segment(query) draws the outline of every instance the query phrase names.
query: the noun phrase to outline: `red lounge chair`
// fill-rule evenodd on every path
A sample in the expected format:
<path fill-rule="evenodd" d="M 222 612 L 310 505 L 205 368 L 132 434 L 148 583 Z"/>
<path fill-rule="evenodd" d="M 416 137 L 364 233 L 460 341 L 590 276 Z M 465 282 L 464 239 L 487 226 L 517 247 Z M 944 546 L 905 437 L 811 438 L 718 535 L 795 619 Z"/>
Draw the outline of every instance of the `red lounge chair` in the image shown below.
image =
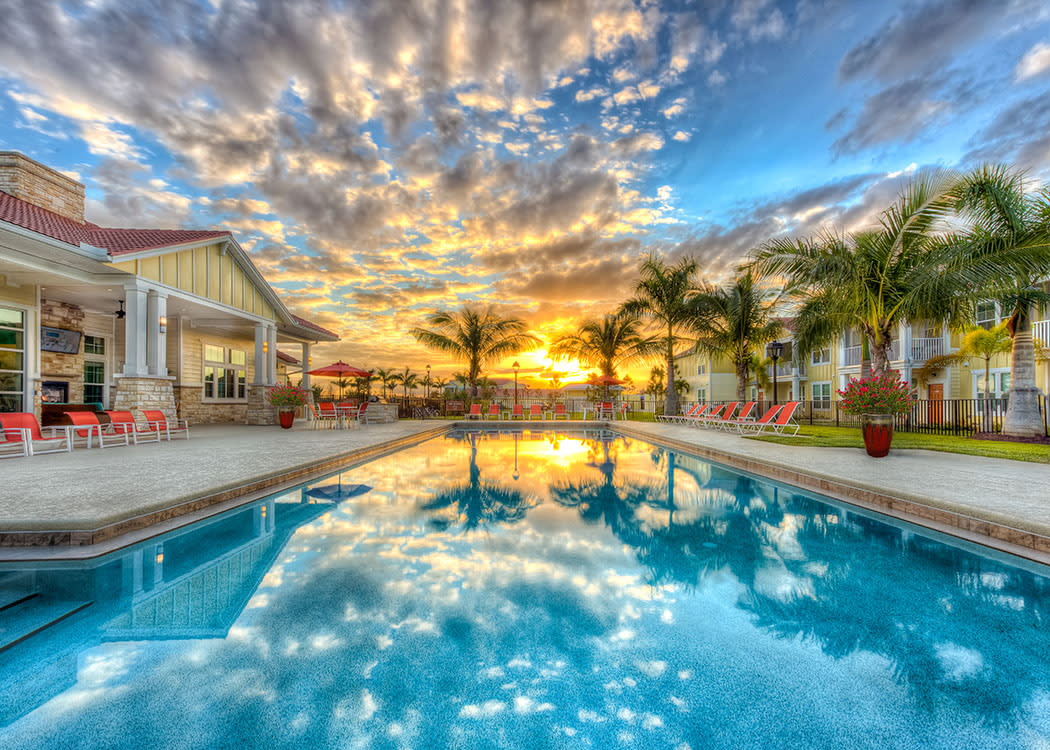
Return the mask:
<path fill-rule="evenodd" d="M 598 406 L 598 418 L 612 420 L 614 417 L 614 410 L 612 402 L 601 402 Z"/>
<path fill-rule="evenodd" d="M 721 418 L 726 405 L 712 406 L 708 411 L 699 413 L 697 417 L 685 418 L 680 421 L 685 424 L 699 425 L 704 424 L 712 420 Z"/>
<path fill-rule="evenodd" d="M 550 417 L 556 421 L 559 417 L 563 417 L 567 420 L 569 420 L 570 416 L 564 403 L 556 403 Z"/>
<path fill-rule="evenodd" d="M 726 405 L 721 417 L 714 417 L 697 422 L 698 425 L 707 426 L 712 425 L 717 427 L 720 422 L 731 420 L 739 402 L 731 402 Z"/>
<path fill-rule="evenodd" d="M 543 420 L 545 416 L 543 412 L 543 404 L 532 404 L 527 418 L 531 421 L 534 417 Z"/>
<path fill-rule="evenodd" d="M 481 406 L 480 402 L 472 404 L 469 412 L 466 416 L 467 419 L 482 419 Z"/>
<path fill-rule="evenodd" d="M 130 411 L 107 411 L 114 431 L 127 434 L 134 443 L 145 442 L 159 442 L 161 433 L 157 426 L 148 424 L 144 427 L 138 424 Z"/>
<path fill-rule="evenodd" d="M 699 403 L 694 405 L 683 415 L 658 415 L 656 419 L 674 423 L 682 423 L 689 420 L 696 419 L 705 413 L 708 407 Z"/>
<path fill-rule="evenodd" d="M 79 411 L 64 412 L 74 427 L 72 433 L 75 438 L 86 438 L 88 448 L 92 447 L 93 437 L 97 437 L 100 448 L 129 445 L 129 435 L 125 432 L 116 432 L 111 425 L 101 425 L 95 412 Z"/>
<path fill-rule="evenodd" d="M 739 432 L 749 429 L 753 429 L 760 432 L 775 419 L 778 413 L 783 409 L 783 405 L 775 405 L 770 407 L 764 415 L 757 420 L 734 420 L 726 426 L 735 426 Z"/>
<path fill-rule="evenodd" d="M 525 418 L 523 406 L 520 404 L 515 404 L 508 418 L 512 420 L 516 417 L 521 419 L 524 421 Z"/>
<path fill-rule="evenodd" d="M 45 437 L 34 413 L 0 413 L 0 432 L 4 443 L 20 443 L 21 453 L 14 446 L 4 446 L 5 450 L 0 455 L 8 456 L 13 455 L 30 456 L 40 454 L 59 452 L 71 452 L 73 445 L 72 426 L 62 426 L 43 428 L 52 434 Z"/>
<path fill-rule="evenodd" d="M 143 410 L 143 414 L 148 423 L 156 427 L 170 441 L 173 435 L 178 436 L 180 435 L 186 439 L 189 437 L 189 427 L 187 421 L 176 418 L 169 420 L 162 411 L 156 410 Z"/>
<path fill-rule="evenodd" d="M 716 427 L 727 430 L 738 422 L 749 421 L 749 417 L 755 406 L 756 402 L 750 400 L 742 406 L 740 411 L 734 418 L 730 412 L 723 416 L 723 419 L 715 423 Z"/>
<path fill-rule="evenodd" d="M 783 408 L 775 421 L 770 426 L 775 433 L 782 434 L 787 434 L 787 430 L 792 429 L 791 435 L 793 436 L 797 434 L 800 428 L 797 422 L 792 419 L 801 402 L 788 402 Z"/>
<path fill-rule="evenodd" d="M 500 419 L 501 413 L 500 404 L 494 402 L 490 404 L 489 410 L 487 414 L 487 418 L 493 418 Z"/>

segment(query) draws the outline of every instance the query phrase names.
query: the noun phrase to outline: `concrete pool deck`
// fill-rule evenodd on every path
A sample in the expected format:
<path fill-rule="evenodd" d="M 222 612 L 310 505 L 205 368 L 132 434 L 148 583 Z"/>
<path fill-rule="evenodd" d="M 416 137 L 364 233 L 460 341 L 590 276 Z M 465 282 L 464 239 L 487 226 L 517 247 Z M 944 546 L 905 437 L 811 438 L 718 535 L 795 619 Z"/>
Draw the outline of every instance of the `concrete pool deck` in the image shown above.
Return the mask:
<path fill-rule="evenodd" d="M 190 440 L 0 461 L 0 559 L 29 559 L 42 556 L 88 557 L 235 506 L 461 426 L 526 429 L 582 429 L 600 425 L 580 422 L 478 423 L 408 420 L 353 430 L 311 430 L 303 424 L 288 432 L 277 428 L 224 425 L 194 427 Z M 872 459 L 858 449 L 806 447 L 804 437 L 795 446 L 749 440 L 733 434 L 684 426 L 618 421 L 605 427 L 786 483 L 1044 563 L 1050 563 L 1050 465 L 918 450 L 893 451 L 886 459 Z"/>

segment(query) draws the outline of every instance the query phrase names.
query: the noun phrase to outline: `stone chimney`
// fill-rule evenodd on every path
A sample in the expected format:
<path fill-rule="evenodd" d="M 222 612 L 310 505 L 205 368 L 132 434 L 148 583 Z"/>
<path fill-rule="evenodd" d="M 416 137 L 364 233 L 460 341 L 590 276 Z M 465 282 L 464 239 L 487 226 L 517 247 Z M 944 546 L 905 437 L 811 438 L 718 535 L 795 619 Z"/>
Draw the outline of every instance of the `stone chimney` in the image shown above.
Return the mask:
<path fill-rule="evenodd" d="M 63 174 L 31 159 L 17 152 L 0 151 L 0 190 L 22 200 L 84 224 L 84 186 Z"/>

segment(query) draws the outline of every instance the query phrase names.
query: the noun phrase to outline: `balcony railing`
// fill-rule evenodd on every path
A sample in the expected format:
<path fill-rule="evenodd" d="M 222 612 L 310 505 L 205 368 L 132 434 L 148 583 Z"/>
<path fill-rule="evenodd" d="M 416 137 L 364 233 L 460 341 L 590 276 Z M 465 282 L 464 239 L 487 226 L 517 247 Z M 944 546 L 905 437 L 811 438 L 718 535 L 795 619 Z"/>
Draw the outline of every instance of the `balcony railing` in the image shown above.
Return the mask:
<path fill-rule="evenodd" d="M 1033 337 L 1041 342 L 1045 346 L 1050 346 L 1050 320 L 1041 320 L 1033 323 Z"/>
<path fill-rule="evenodd" d="M 792 377 L 794 368 L 792 361 L 778 361 L 776 367 L 776 374 L 778 378 L 783 377 Z M 798 363 L 798 374 L 803 377 L 806 371 L 804 362 Z M 771 364 L 766 368 L 768 377 L 773 377 L 773 368 Z"/>
<path fill-rule="evenodd" d="M 851 346 L 843 348 L 843 366 L 856 366 L 861 364 L 862 352 L 862 346 L 859 345 L 855 346 Z"/>
<path fill-rule="evenodd" d="M 915 362 L 924 362 L 933 357 L 944 355 L 944 343 L 943 338 L 939 337 L 933 338 L 913 338 L 911 346 L 911 359 Z"/>

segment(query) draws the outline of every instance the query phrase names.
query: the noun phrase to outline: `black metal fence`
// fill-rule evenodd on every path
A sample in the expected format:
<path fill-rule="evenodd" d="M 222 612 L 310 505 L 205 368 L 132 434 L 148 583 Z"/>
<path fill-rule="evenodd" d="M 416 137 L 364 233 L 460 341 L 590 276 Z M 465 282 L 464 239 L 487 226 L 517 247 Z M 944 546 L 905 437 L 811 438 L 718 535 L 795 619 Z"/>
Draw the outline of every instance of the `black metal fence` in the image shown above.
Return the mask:
<path fill-rule="evenodd" d="M 913 400 L 907 413 L 895 416 L 893 429 L 904 432 L 966 436 L 978 433 L 1001 433 L 1008 405 L 1008 398 L 993 398 L 988 400 L 972 399 Z M 836 400 L 802 401 L 794 417 L 799 423 L 853 427 L 860 427 L 861 416 L 848 414 L 840 408 Z M 1045 435 L 1050 436 L 1050 396 L 1043 396 L 1040 400 L 1040 411 Z M 756 404 L 756 410 L 760 414 L 770 406 L 770 402 Z"/>

